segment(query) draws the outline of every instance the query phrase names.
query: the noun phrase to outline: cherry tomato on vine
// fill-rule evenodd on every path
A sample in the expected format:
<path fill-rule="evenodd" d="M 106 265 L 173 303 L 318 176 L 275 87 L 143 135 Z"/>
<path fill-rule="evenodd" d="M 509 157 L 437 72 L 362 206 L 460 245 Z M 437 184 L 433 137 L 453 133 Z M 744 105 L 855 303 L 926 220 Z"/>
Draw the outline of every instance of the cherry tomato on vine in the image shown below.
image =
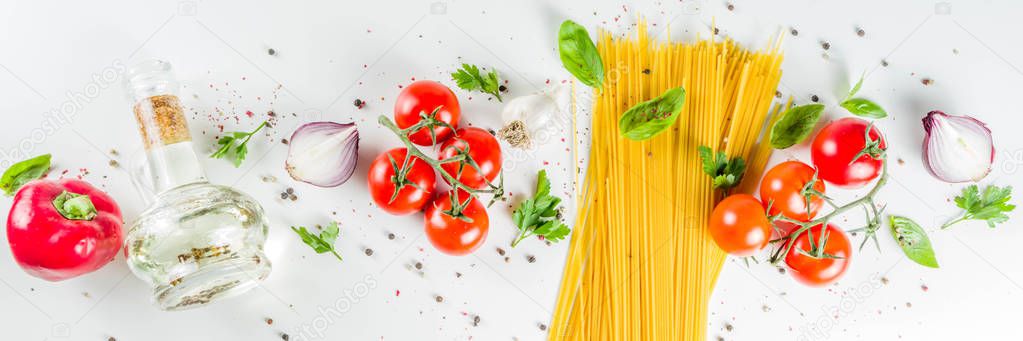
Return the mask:
<path fill-rule="evenodd" d="M 426 161 L 411 155 L 404 173 L 400 174 L 407 155 L 407 148 L 395 148 L 379 155 L 370 166 L 367 178 L 370 193 L 375 203 L 383 210 L 394 215 L 404 215 L 419 211 L 425 206 L 434 192 L 436 181 L 436 176 L 433 168 Z M 395 196 L 395 187 L 400 187 Z"/>
<path fill-rule="evenodd" d="M 399 128 L 404 129 L 412 126 L 422 121 L 421 115 L 432 115 L 436 119 L 456 129 L 460 116 L 460 107 L 457 97 L 449 88 L 438 82 L 427 80 L 419 80 L 405 87 L 400 93 L 395 101 L 394 114 L 394 121 Z M 429 129 L 424 127 L 409 135 L 409 139 L 415 144 L 425 146 L 434 145 Z M 433 131 L 437 143 L 444 141 L 452 135 L 452 129 L 444 126 L 434 126 Z"/>
<path fill-rule="evenodd" d="M 841 187 L 852 188 L 862 187 L 879 176 L 882 170 L 883 154 L 887 147 L 884 137 L 878 129 L 862 119 L 848 117 L 831 122 L 817 134 L 812 144 L 811 151 L 812 162 L 817 168 L 819 178 Z M 866 137 L 868 125 L 870 129 L 870 142 Z M 859 153 L 866 150 L 864 154 Z"/>
<path fill-rule="evenodd" d="M 485 130 L 475 127 L 459 128 L 454 137 L 444 142 L 438 155 L 440 162 L 452 158 L 467 150 L 468 155 L 478 166 L 481 172 L 479 172 L 467 162 L 448 162 L 441 165 L 442 169 L 447 173 L 469 187 L 478 189 L 487 187 L 487 182 L 494 182 L 501 169 L 501 148 L 495 137 Z"/>
<path fill-rule="evenodd" d="M 809 286 L 822 286 L 832 283 L 840 278 L 845 272 L 848 267 L 852 253 L 849 239 L 845 232 L 833 224 L 828 224 L 826 229 L 827 234 L 823 249 L 820 249 L 822 226 L 818 225 L 812 227 L 789 242 L 793 244 L 785 257 L 785 262 L 788 267 L 793 278 L 802 283 Z M 814 256 L 817 250 L 821 251 L 819 257 Z M 811 235 L 813 240 L 811 245 Z"/>
<path fill-rule="evenodd" d="M 823 204 L 823 198 L 817 195 L 811 195 L 808 209 L 806 198 L 803 193 L 804 187 L 813 179 L 814 169 L 807 164 L 797 161 L 786 161 L 773 167 L 765 174 L 760 187 L 760 199 L 765 208 L 770 205 L 769 215 L 781 214 L 789 218 L 807 222 L 815 216 Z M 816 192 L 825 193 L 825 184 L 821 181 L 816 181 L 812 187 Z"/>
<path fill-rule="evenodd" d="M 719 247 L 727 253 L 737 256 L 749 256 L 762 249 L 767 245 L 771 238 L 771 225 L 761 204 L 754 196 L 746 194 L 734 194 L 721 201 L 714 209 L 709 220 L 709 232 Z"/>
<path fill-rule="evenodd" d="M 454 217 L 444 212 L 452 209 L 452 199 L 453 191 L 449 191 L 435 198 L 427 207 L 425 217 L 425 229 L 426 235 L 433 246 L 438 250 L 446 254 L 458 256 L 470 254 L 480 247 L 487 237 L 489 228 L 489 218 L 484 206 L 475 196 L 460 194 L 457 198 L 462 202 L 468 199 L 468 203 L 461 211 L 458 217 Z"/>

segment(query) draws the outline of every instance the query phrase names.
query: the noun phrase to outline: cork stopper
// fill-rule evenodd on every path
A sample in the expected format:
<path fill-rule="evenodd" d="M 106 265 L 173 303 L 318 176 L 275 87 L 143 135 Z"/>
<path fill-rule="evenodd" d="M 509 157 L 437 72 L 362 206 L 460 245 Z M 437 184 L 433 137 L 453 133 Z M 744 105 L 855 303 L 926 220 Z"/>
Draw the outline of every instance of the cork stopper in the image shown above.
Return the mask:
<path fill-rule="evenodd" d="M 182 106 L 178 97 L 173 95 L 156 95 L 138 101 L 133 108 L 143 142 L 146 150 L 150 150 L 153 146 L 164 146 L 182 142 L 192 141 Z"/>

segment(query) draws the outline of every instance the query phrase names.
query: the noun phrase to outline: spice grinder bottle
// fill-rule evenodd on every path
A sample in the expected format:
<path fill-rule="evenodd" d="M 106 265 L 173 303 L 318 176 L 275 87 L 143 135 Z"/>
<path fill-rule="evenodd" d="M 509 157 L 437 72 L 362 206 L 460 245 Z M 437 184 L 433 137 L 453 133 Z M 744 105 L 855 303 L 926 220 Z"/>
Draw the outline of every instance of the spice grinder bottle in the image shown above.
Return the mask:
<path fill-rule="evenodd" d="M 180 310 L 201 306 L 217 300 L 240 294 L 256 286 L 270 274 L 271 266 L 263 251 L 268 229 L 268 222 L 260 205 L 253 198 L 230 187 L 215 185 L 209 182 L 194 150 L 184 110 L 178 96 L 179 84 L 175 78 L 170 63 L 151 59 L 129 68 L 125 76 L 125 83 L 145 151 L 145 161 L 131 171 L 133 183 L 145 193 L 148 207 L 131 225 L 125 244 L 128 265 L 134 274 L 152 286 L 155 304 L 163 310 Z"/>

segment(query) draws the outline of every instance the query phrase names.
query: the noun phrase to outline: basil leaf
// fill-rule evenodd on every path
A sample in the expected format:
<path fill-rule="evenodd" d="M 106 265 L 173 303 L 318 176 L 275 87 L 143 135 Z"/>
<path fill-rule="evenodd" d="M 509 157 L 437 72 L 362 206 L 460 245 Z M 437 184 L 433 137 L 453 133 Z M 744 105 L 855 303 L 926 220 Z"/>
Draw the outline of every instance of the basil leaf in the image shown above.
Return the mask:
<path fill-rule="evenodd" d="M 824 104 L 810 104 L 793 107 L 785 111 L 771 129 L 770 140 L 771 146 L 776 149 L 785 149 L 803 141 L 812 131 L 816 124 L 822 116 L 824 108 Z"/>
<path fill-rule="evenodd" d="M 561 60 L 565 69 L 587 86 L 598 88 L 602 86 L 604 77 L 603 63 L 595 45 L 584 27 L 570 20 L 565 20 L 560 27 L 558 35 L 559 51 Z"/>
<path fill-rule="evenodd" d="M 939 267 L 932 247 L 930 241 L 925 232 L 918 224 L 908 218 L 897 216 L 891 216 L 890 221 L 891 233 L 908 258 L 921 265 L 928 267 L 935 268 Z"/>
<path fill-rule="evenodd" d="M 861 88 L 864 78 L 863 74 L 861 76 L 856 84 L 852 87 L 847 95 L 843 101 L 845 101 L 853 97 Z"/>
<path fill-rule="evenodd" d="M 33 180 L 40 178 L 50 169 L 51 163 L 51 154 L 45 154 L 16 163 L 6 170 L 0 177 L 0 188 L 4 191 L 7 196 L 13 196 L 21 186 Z"/>
<path fill-rule="evenodd" d="M 648 139 L 662 132 L 675 123 L 685 102 L 685 90 L 679 87 L 668 90 L 661 95 L 648 101 L 637 104 L 626 111 L 621 117 L 619 121 L 620 134 L 629 139 L 639 141 Z"/>
<path fill-rule="evenodd" d="M 877 104 L 869 100 L 861 98 L 852 98 L 844 101 L 839 105 L 846 109 L 851 113 L 857 116 L 878 119 L 887 117 L 887 112 Z"/>

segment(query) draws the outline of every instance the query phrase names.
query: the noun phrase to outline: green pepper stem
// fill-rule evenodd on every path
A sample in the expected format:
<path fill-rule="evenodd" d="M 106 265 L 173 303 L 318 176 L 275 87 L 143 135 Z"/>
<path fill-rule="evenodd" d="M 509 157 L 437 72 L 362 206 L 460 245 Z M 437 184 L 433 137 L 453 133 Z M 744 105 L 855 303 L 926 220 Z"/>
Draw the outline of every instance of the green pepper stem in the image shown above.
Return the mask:
<path fill-rule="evenodd" d="M 59 214 L 65 218 L 71 220 L 92 220 L 98 213 L 96 209 L 88 195 L 84 195 L 71 192 L 65 190 L 59 195 L 53 199 L 52 203 Z"/>

